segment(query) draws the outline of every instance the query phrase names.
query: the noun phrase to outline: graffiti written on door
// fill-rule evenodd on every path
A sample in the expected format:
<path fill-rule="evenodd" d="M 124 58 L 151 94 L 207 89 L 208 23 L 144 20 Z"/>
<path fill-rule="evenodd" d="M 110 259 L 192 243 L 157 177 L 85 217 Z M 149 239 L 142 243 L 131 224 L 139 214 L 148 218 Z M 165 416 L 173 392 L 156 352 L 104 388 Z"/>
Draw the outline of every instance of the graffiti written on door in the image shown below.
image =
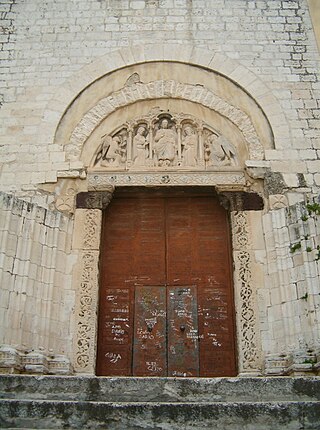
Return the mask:
<path fill-rule="evenodd" d="M 107 352 L 105 355 L 106 359 L 107 357 L 111 363 L 117 363 L 118 360 L 121 360 L 122 357 L 121 354 L 111 353 L 113 352 Z"/>

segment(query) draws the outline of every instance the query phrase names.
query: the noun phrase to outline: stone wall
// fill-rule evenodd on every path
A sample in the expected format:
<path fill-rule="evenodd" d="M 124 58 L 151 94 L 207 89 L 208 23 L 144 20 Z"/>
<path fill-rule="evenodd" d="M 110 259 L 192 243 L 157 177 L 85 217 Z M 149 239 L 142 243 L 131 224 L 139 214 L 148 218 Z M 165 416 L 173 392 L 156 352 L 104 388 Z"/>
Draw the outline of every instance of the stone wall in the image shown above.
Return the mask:
<path fill-rule="evenodd" d="M 319 184 L 318 163 L 319 139 L 319 85 L 317 72 L 319 64 L 316 44 L 306 0 L 293 1 L 285 0 L 265 1 L 209 0 L 95 0 L 68 2 L 57 0 L 44 3 L 40 0 L 25 1 L 21 0 L 8 1 L 1 4 L 4 27 L 4 40 L 1 66 L 3 79 L 2 90 L 4 104 L 0 115 L 3 125 L 1 139 L 2 163 L 1 178 L 2 190 L 25 193 L 30 192 L 40 183 L 55 181 L 57 171 L 73 167 L 66 161 L 61 145 L 57 146 L 48 134 L 47 122 L 54 121 L 57 126 L 67 105 L 59 107 L 52 100 L 55 93 L 70 79 L 72 83 L 63 89 L 64 99 L 69 100 L 70 85 L 76 85 L 74 74 L 80 72 L 76 79 L 81 79 L 81 71 L 83 67 L 116 50 L 129 47 L 136 56 L 146 44 L 154 45 L 153 51 L 158 51 L 158 43 L 179 45 L 182 51 L 194 46 L 205 49 L 213 54 L 222 53 L 225 57 L 224 68 L 232 73 L 234 61 L 240 68 L 245 66 L 252 74 L 247 79 L 259 77 L 281 104 L 283 112 L 277 121 L 284 128 L 289 125 L 290 133 L 285 139 L 275 140 L 276 149 L 266 152 L 266 159 L 270 160 L 272 169 L 288 174 L 306 173 L 309 188 Z M 289 175 L 288 180 L 292 184 L 295 179 Z"/>
<path fill-rule="evenodd" d="M 0 319 L 1 323 L 0 344 L 9 345 L 16 351 L 5 348 L 0 349 L 0 367 L 4 367 L 6 362 L 11 367 L 16 367 L 20 368 L 32 364 L 26 357 L 33 358 L 33 363 L 48 368 L 48 364 L 42 364 L 43 360 L 47 361 L 50 356 L 52 361 L 58 354 L 61 362 L 63 355 L 70 356 L 72 309 L 74 305 L 74 293 L 71 289 L 72 256 L 70 256 L 72 227 L 73 223 L 70 219 L 58 212 L 53 212 L 37 205 L 14 197 L 8 194 L 0 193 L 0 239 L 1 247 L 0 251 L 1 267 L 0 271 L 1 285 Z M 37 359 L 37 353 L 44 356 L 38 363 Z M 24 363 L 20 364 L 23 357 Z"/>
<path fill-rule="evenodd" d="M 136 117 L 135 102 L 157 82 L 161 90 L 145 104 L 145 110 L 154 108 L 153 101 L 165 109 L 193 103 L 192 115 L 207 113 L 212 121 L 230 125 L 241 98 L 241 116 L 252 120 L 252 129 L 260 139 L 259 160 L 244 159 L 239 180 L 231 184 L 228 172 L 219 180 L 200 177 L 201 184 L 260 193 L 265 203 L 263 212 L 248 215 L 253 244 L 247 249 L 242 244 L 234 248 L 234 258 L 244 253 L 248 257 L 250 297 L 251 326 L 260 328 L 262 343 L 266 372 L 272 374 L 314 370 L 319 359 L 319 263 L 318 259 L 319 227 L 316 213 L 304 215 L 308 198 L 312 204 L 318 204 L 320 177 L 320 108 L 319 57 L 307 0 L 50 0 L 2 0 L 0 6 L 1 21 L 0 30 L 0 191 L 7 193 L 2 195 L 1 232 L 2 236 L 1 259 L 3 299 L 0 304 L 2 328 L 0 342 L 11 346 L 3 352 L 4 356 L 20 362 L 34 349 L 39 356 L 31 358 L 50 371 L 47 353 L 71 355 L 83 345 L 72 346 L 78 329 L 73 326 L 74 304 L 81 314 L 81 295 L 76 296 L 81 278 L 72 275 L 73 267 L 81 267 L 82 259 L 91 245 L 79 247 L 72 237 L 74 202 L 76 193 L 98 190 L 96 176 L 87 172 L 88 160 L 100 143 L 99 126 L 112 129 L 128 120 L 122 113 Z M 128 91 L 127 80 L 138 70 L 144 80 L 139 89 L 133 81 Z M 168 88 L 175 78 L 174 88 L 185 88 L 173 104 Z M 90 340 L 90 371 L 94 371 L 94 334 Z M 76 160 L 69 155 L 73 137 L 79 145 Z M 109 111 L 101 112 L 100 103 L 108 102 Z M 197 185 L 189 174 L 185 185 Z M 253 358 L 255 370 L 260 366 L 260 358 Z M 198 93 L 203 97 L 203 110 L 199 108 Z M 94 246 L 96 271 L 99 250 Z M 251 154 L 257 149 L 257 144 L 251 144 Z M 102 181 L 102 191 L 111 184 Z M 235 276 L 235 287 L 243 280 Z M 245 298 L 236 305 L 244 308 Z M 248 345 L 261 342 L 252 338 Z M 160 182 L 169 178 L 160 174 Z M 230 137 L 235 132 L 231 126 Z"/>
<path fill-rule="evenodd" d="M 266 373 L 286 373 L 303 371 L 313 371 L 315 367 L 319 369 L 320 355 L 320 293 L 319 289 L 320 269 L 320 208 L 318 203 L 310 201 L 296 204 L 289 207 L 271 211 L 263 216 L 263 229 L 266 243 L 265 286 L 258 291 L 259 299 L 260 319 L 262 326 L 262 338 L 267 357 L 266 362 Z"/>

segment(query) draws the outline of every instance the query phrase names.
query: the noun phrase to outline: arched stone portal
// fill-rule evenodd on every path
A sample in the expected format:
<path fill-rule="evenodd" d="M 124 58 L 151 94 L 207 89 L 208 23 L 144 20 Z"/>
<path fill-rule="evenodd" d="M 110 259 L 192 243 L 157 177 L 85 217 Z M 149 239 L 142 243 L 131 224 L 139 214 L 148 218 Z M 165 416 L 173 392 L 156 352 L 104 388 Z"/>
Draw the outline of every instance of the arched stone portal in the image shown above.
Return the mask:
<path fill-rule="evenodd" d="M 250 95 L 231 80 L 214 71 L 186 64 L 170 62 L 151 62 L 120 69 L 102 77 L 83 90 L 68 108 L 60 122 L 55 135 L 55 143 L 64 145 L 66 156 L 74 170 L 59 174 L 61 178 L 57 188 L 56 207 L 63 211 L 70 210 L 75 194 L 77 198 L 73 249 L 78 251 L 78 261 L 75 272 L 74 285 L 77 295 L 75 316 L 74 367 L 77 372 L 94 373 L 96 352 L 100 240 L 102 212 L 111 200 L 114 190 L 123 187 L 195 187 L 201 189 L 208 187 L 218 195 L 221 203 L 228 208 L 231 225 L 234 289 L 239 373 L 260 373 L 262 365 L 255 292 L 252 231 L 260 227 L 263 204 L 262 178 L 268 166 L 264 159 L 264 148 L 273 148 L 273 134 L 268 121 L 262 109 Z"/>

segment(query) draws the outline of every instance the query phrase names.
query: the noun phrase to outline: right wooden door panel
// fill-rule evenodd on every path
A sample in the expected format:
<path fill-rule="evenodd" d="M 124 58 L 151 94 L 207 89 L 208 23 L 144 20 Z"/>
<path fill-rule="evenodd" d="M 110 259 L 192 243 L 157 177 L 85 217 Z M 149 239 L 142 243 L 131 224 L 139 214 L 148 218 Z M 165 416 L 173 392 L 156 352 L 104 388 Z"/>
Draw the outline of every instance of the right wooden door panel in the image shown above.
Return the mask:
<path fill-rule="evenodd" d="M 137 286 L 135 289 L 134 328 L 133 351 L 133 376 L 167 376 L 167 344 L 166 321 L 166 288 L 163 286 Z"/>
<path fill-rule="evenodd" d="M 197 285 L 198 323 L 199 351 L 199 371 L 201 376 L 231 376 L 236 374 L 235 337 L 231 266 L 231 256 L 228 221 L 226 212 L 214 198 L 191 197 L 183 199 L 168 199 L 166 207 L 167 265 L 167 278 L 169 285 Z"/>
<path fill-rule="evenodd" d="M 173 287 L 169 286 L 167 289 L 167 307 L 168 319 L 167 323 L 168 331 L 168 376 L 183 377 L 199 376 L 199 344 L 198 327 L 197 304 L 197 294 L 195 286 L 182 287 L 178 286 Z"/>
<path fill-rule="evenodd" d="M 101 375 L 174 376 L 236 376 L 235 334 L 231 268 L 231 257 L 228 220 L 225 211 L 213 197 L 154 197 L 147 196 L 136 198 L 114 198 L 105 214 L 102 239 L 100 304 L 97 361 L 97 372 Z M 113 300 L 124 301 L 120 307 Z"/>

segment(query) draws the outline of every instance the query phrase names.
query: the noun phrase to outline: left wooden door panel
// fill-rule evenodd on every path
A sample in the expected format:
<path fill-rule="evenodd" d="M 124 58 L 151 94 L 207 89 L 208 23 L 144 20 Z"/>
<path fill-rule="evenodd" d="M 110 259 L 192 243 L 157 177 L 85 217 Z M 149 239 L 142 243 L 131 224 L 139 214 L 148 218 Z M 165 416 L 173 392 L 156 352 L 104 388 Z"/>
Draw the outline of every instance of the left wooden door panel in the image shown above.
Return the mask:
<path fill-rule="evenodd" d="M 127 375 L 131 373 L 132 361 L 132 344 L 133 322 L 133 288 L 109 287 L 103 291 L 100 297 L 100 318 L 99 325 L 98 348 L 97 375 Z"/>
<path fill-rule="evenodd" d="M 102 238 L 102 250 L 100 262 L 100 270 L 101 276 L 100 283 L 99 316 L 97 360 L 97 375 L 132 375 L 133 320 L 134 316 L 134 296 L 136 287 L 150 285 L 165 285 L 166 272 L 165 267 L 165 215 L 164 200 L 160 198 L 152 199 L 128 198 L 124 199 L 118 198 L 111 202 L 104 215 Z"/>

